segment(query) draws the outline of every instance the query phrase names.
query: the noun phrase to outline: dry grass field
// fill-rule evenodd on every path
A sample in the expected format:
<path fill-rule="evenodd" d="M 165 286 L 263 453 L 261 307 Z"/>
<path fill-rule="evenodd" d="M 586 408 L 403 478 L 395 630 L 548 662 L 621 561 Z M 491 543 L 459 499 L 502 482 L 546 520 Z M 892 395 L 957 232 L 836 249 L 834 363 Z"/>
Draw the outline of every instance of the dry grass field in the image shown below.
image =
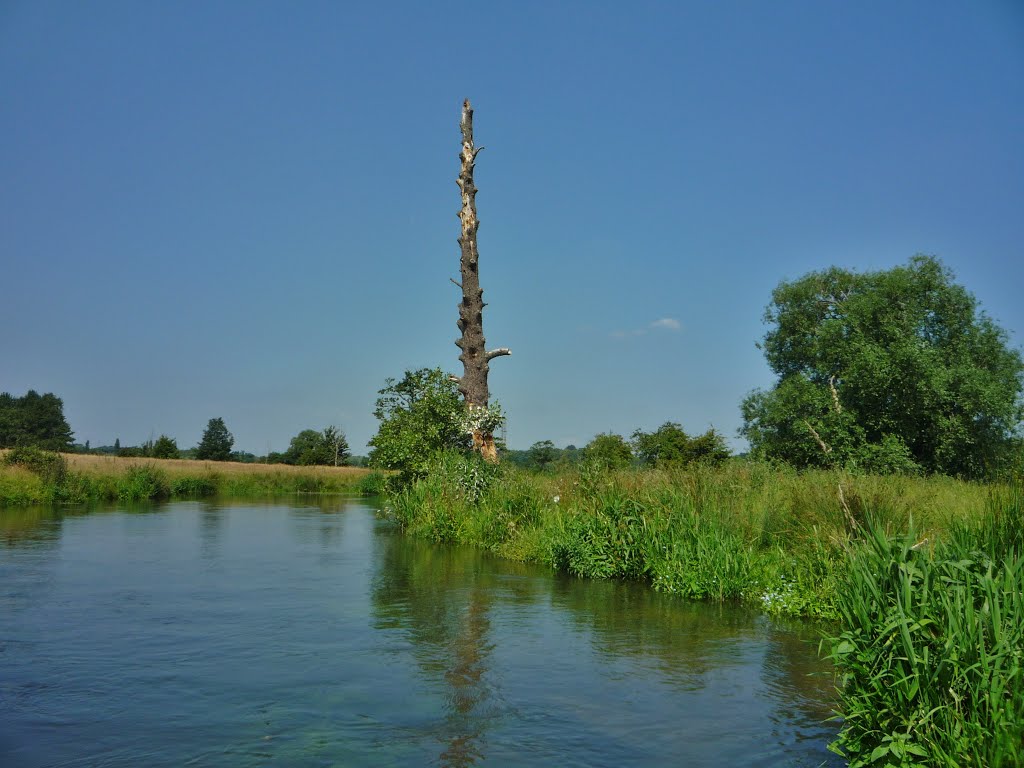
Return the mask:
<path fill-rule="evenodd" d="M 354 479 L 368 474 L 370 470 L 353 467 L 297 466 L 281 464 L 266 464 L 175 459 L 159 459 L 135 457 L 129 458 L 68 453 L 63 455 L 72 471 L 90 475 L 123 475 L 133 468 L 144 466 L 156 467 L 165 472 L 170 478 L 202 474 L 237 475 L 241 474 L 298 475 L 331 478 L 335 479 L 342 478 Z"/>
<path fill-rule="evenodd" d="M 15 466 L 6 465 L 5 458 L 9 451 L 0 451 L 0 506 L 27 505 L 40 503 L 73 504 L 97 501 L 214 497 L 253 497 L 300 493 L 304 494 L 375 493 L 363 481 L 372 479 L 370 470 L 351 467 L 309 466 L 103 456 L 67 453 L 58 455 L 43 452 Z"/>

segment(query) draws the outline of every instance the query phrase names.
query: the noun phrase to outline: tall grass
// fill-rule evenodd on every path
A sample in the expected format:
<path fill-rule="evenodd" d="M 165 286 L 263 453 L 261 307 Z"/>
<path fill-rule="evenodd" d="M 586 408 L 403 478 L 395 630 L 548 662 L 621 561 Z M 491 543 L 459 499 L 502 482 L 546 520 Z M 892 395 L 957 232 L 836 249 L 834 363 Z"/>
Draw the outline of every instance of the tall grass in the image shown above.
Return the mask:
<path fill-rule="evenodd" d="M 369 474 L 366 470 L 353 468 L 309 467 L 149 459 L 131 459 L 51 453 L 31 448 L 19 448 L 0 453 L 0 506 L 20 506 L 36 504 L 77 504 L 98 501 L 130 501 L 217 496 L 253 497 L 307 493 L 358 493 Z"/>
<path fill-rule="evenodd" d="M 837 600 L 843 632 L 829 644 L 829 652 L 843 676 L 840 692 L 844 725 L 835 750 L 850 758 L 850 765 L 1019 766 L 1024 760 L 1024 560 L 1020 490 L 995 495 L 993 510 L 975 523 L 958 523 L 945 540 L 930 548 L 911 528 L 906 536 L 890 537 L 874 527 L 864 545 L 852 550 L 848 579 Z M 1016 506 L 1001 503 L 1016 497 Z"/>
<path fill-rule="evenodd" d="M 460 542 L 480 546 L 511 558 L 541 562 L 583 577 L 641 579 L 656 589 L 695 599 L 735 599 L 757 602 L 772 613 L 837 619 L 836 597 L 849 565 L 848 545 L 862 535 L 866 517 L 887 533 L 902 530 L 913 513 L 920 529 L 937 534 L 963 521 L 979 518 L 985 510 L 987 488 L 946 478 L 859 477 L 827 472 L 796 473 L 738 461 L 720 469 L 699 467 L 684 471 L 609 472 L 589 465 L 558 475 L 535 475 L 507 467 L 491 467 L 460 456 L 444 456 L 427 477 L 391 495 L 388 513 L 410 533 L 440 542 Z"/>

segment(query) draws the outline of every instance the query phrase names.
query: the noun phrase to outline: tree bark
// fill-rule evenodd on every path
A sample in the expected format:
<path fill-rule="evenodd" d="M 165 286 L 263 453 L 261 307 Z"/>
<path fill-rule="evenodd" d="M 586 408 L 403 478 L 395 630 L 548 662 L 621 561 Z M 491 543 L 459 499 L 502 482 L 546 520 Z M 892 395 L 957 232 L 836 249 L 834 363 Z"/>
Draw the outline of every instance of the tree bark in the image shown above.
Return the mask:
<path fill-rule="evenodd" d="M 460 154 L 461 167 L 457 182 L 461 192 L 462 207 L 459 213 L 461 232 L 458 242 L 461 249 L 460 263 L 462 299 L 459 305 L 458 326 L 462 336 L 454 343 L 462 350 L 459 359 L 463 364 L 463 375 L 458 381 L 468 412 L 488 407 L 489 395 L 488 381 L 489 361 L 497 357 L 512 354 L 508 348 L 498 348 L 487 352 L 482 321 L 482 313 L 485 306 L 479 280 L 477 234 L 479 226 L 475 201 L 476 189 L 473 177 L 476 156 L 484 147 L 475 148 L 473 134 L 473 112 L 468 98 L 463 104 L 461 120 L 462 146 Z M 497 462 L 497 453 L 493 435 L 487 428 L 473 428 L 473 447 L 488 461 Z"/>

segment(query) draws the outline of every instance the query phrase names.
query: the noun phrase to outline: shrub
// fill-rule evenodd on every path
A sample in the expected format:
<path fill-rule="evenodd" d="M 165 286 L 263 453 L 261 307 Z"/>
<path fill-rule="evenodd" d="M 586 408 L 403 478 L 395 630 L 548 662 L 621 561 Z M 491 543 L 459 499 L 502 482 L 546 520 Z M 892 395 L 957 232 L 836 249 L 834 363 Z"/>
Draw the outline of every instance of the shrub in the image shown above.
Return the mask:
<path fill-rule="evenodd" d="M 374 471 L 360 478 L 358 485 L 359 494 L 367 496 L 376 496 L 385 494 L 388 490 L 390 477 L 386 473 L 378 471 Z"/>
<path fill-rule="evenodd" d="M 4 463 L 9 466 L 19 466 L 28 470 L 39 476 L 44 483 L 55 486 L 63 482 L 67 474 L 67 463 L 63 456 L 57 453 L 30 446 L 12 448 L 4 457 Z"/>
<path fill-rule="evenodd" d="M 187 476 L 177 478 L 173 480 L 170 487 L 170 491 L 173 496 L 188 498 L 201 498 L 215 495 L 217 491 L 217 486 L 213 479 L 209 477 L 201 477 Z"/>
<path fill-rule="evenodd" d="M 164 474 L 152 466 L 133 467 L 124 475 L 117 480 L 117 497 L 121 500 L 127 501 L 150 500 L 168 498 L 171 493 L 171 488 Z"/>
<path fill-rule="evenodd" d="M 180 458 L 180 452 L 175 440 L 165 435 L 161 435 L 152 446 L 151 452 L 152 458 L 169 459 L 176 459 Z"/>

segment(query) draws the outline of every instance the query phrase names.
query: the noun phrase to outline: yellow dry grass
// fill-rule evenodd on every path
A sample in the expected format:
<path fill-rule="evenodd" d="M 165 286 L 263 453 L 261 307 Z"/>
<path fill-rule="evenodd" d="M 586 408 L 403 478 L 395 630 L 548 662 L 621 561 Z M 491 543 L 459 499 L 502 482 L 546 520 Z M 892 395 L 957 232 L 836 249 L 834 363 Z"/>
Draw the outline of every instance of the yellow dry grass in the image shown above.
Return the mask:
<path fill-rule="evenodd" d="M 367 474 L 370 469 L 351 467 L 308 466 L 191 460 L 183 459 L 162 459 L 74 454 L 63 454 L 71 470 L 84 474 L 116 476 L 126 474 L 131 468 L 141 466 L 157 466 L 171 478 L 182 476 L 192 476 L 202 472 L 222 474 L 243 474 L 250 475 L 271 474 L 276 475 L 299 474 L 306 476 L 324 476 L 353 478 Z"/>

